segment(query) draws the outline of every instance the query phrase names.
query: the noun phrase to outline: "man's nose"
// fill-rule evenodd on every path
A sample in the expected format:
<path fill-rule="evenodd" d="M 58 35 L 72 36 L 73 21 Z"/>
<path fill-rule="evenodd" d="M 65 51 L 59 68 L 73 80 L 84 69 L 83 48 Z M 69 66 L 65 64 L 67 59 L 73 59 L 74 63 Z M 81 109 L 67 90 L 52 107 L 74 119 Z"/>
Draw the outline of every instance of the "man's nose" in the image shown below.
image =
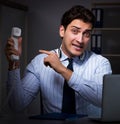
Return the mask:
<path fill-rule="evenodd" d="M 83 34 L 81 32 L 79 35 L 78 33 L 77 40 L 80 44 L 81 43 L 83 42 Z"/>

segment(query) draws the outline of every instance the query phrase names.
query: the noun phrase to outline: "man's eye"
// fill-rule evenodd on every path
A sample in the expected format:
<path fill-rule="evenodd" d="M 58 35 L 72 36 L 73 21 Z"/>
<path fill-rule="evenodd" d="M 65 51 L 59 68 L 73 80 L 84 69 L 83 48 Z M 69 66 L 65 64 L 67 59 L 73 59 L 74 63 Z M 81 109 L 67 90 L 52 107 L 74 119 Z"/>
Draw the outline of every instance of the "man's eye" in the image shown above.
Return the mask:
<path fill-rule="evenodd" d="M 79 31 L 75 29 L 72 29 L 72 33 L 77 34 Z"/>
<path fill-rule="evenodd" d="M 88 32 L 84 32 L 83 35 L 88 38 L 91 36 L 91 32 L 87 31 Z"/>

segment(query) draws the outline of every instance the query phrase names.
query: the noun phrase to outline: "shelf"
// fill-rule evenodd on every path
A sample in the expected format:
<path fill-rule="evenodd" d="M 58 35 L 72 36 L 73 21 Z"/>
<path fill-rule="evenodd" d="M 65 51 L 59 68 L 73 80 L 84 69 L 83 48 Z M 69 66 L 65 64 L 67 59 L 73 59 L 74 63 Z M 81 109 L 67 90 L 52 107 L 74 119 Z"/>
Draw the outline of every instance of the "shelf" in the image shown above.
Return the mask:
<path fill-rule="evenodd" d="M 120 4 L 120 2 L 95 2 L 91 5 L 94 6 L 106 6 L 104 7 L 109 6 L 113 6 L 111 7 L 115 6 L 119 6 Z"/>
<path fill-rule="evenodd" d="M 108 31 L 120 31 L 120 28 L 94 28 L 93 30 L 97 31 L 101 30 Z"/>
<path fill-rule="evenodd" d="M 100 50 L 101 50 L 100 52 L 102 56 L 106 57 L 110 62 L 112 70 L 112 72 L 116 74 L 120 74 L 120 40 L 120 36 L 119 38 L 120 32 L 120 2 L 94 2 L 91 7 L 92 7 L 93 14 L 95 14 L 96 18 L 96 23 L 92 33 L 91 42 L 91 50 L 92 50 L 97 53 L 99 49 Z M 99 37 L 100 36 L 102 37 Z"/>
<path fill-rule="evenodd" d="M 102 54 L 103 56 L 114 57 L 120 57 L 120 54 Z"/>

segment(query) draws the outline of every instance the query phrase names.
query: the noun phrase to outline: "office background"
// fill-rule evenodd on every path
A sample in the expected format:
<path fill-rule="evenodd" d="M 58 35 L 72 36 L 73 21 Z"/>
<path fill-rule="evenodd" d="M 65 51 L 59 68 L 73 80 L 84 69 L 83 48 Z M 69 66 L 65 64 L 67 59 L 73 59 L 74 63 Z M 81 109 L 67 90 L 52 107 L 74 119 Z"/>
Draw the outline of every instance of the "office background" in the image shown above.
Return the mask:
<path fill-rule="evenodd" d="M 60 21 L 61 17 L 64 12 L 65 11 L 72 6 L 78 4 L 84 5 L 84 6 L 89 8 L 90 10 L 92 7 L 93 3 L 100 3 L 98 2 L 104 3 L 106 2 L 109 3 L 113 2 L 116 3 L 120 1 L 118 0 L 70 0 L 0 0 L 0 112 L 11 112 L 7 104 L 7 99 L 6 95 L 7 91 L 6 92 L 7 64 L 8 64 L 5 57 L 4 53 L 4 49 L 7 39 L 10 35 L 11 29 L 13 26 L 17 26 L 21 28 L 22 28 L 23 44 L 23 53 L 21 58 L 22 66 L 21 72 L 23 75 L 24 69 L 26 66 L 31 60 L 33 58 L 38 54 L 39 54 L 38 50 L 40 49 L 44 49 L 49 50 L 56 48 L 61 44 L 61 40 L 59 36 L 59 29 Z M 27 109 L 25 112 L 31 114 L 36 114 L 40 113 L 40 98 L 38 93 L 37 99 L 35 99 Z"/>

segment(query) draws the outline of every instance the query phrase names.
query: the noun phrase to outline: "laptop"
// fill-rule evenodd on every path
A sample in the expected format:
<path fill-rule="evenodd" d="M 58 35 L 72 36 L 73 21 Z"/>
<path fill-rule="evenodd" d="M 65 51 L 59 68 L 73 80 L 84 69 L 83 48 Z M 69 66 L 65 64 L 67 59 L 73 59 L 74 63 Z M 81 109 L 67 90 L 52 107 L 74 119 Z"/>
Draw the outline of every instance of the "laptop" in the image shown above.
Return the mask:
<path fill-rule="evenodd" d="M 111 122 L 120 121 L 120 74 L 111 74 L 109 75 L 104 75 L 103 79 L 103 83 L 102 102 L 101 114 L 100 116 L 102 117 L 89 117 L 90 119 L 100 121 L 107 122 Z"/>

